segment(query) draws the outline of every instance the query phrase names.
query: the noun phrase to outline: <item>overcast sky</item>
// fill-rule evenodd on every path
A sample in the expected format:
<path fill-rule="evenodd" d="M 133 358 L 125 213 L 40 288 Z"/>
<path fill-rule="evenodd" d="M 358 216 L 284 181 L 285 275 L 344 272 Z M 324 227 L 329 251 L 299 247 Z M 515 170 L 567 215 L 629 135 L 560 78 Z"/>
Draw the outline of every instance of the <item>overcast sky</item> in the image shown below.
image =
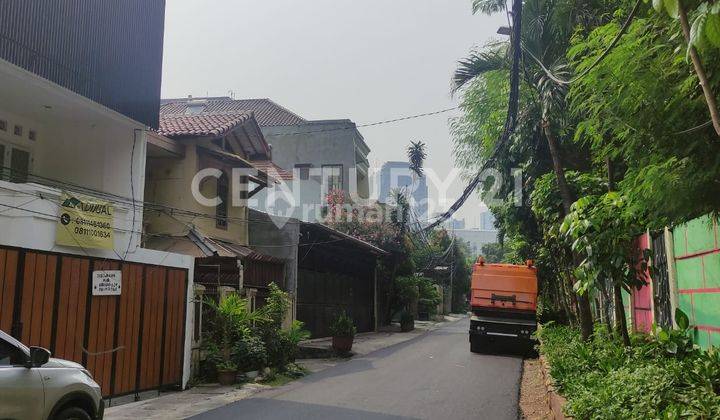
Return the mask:
<path fill-rule="evenodd" d="M 227 96 L 231 90 L 237 98 L 270 98 L 307 119 L 350 118 L 359 125 L 448 108 L 458 104 L 450 95 L 450 79 L 458 59 L 466 56 L 472 48 L 494 38 L 498 27 L 507 23 L 504 16 L 471 15 L 471 0 L 167 0 L 162 94 L 164 98 L 188 96 Z M 369 157 L 372 166 L 381 166 L 384 161 L 406 160 L 405 150 L 411 139 L 427 142 L 429 155 L 426 165 L 444 179 L 454 165 L 448 121 L 456 112 L 360 129 L 372 151 Z M 477 226 L 481 202 L 474 198 L 457 214 L 471 226 Z M 462 190 L 465 182 L 457 178 L 449 191 L 447 207 Z M 429 181 L 431 200 L 438 200 L 439 192 Z"/>

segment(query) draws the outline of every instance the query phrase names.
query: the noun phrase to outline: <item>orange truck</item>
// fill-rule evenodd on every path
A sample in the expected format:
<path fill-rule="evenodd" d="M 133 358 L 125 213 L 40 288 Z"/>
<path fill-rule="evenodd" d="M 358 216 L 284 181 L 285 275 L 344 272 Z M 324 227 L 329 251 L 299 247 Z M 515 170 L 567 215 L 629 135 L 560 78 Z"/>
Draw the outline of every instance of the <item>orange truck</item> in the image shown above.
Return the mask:
<path fill-rule="evenodd" d="M 471 285 L 471 294 L 470 301 L 472 313 L 470 324 L 469 339 L 472 352 L 477 353 L 482 351 L 484 343 L 499 338 L 506 338 L 518 340 L 525 345 L 531 343 L 531 336 L 537 329 L 536 316 L 537 296 L 538 292 L 537 271 L 532 262 L 528 261 L 526 265 L 497 264 L 487 264 L 481 255 L 473 266 Z"/>

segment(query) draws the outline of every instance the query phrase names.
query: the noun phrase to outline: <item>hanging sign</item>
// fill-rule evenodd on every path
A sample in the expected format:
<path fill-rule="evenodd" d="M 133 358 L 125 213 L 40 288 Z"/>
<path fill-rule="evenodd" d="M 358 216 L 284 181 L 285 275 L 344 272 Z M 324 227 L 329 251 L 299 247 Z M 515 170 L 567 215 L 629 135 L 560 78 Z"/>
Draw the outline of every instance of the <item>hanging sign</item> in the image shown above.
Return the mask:
<path fill-rule="evenodd" d="M 108 296 L 109 295 L 121 295 L 122 273 L 120 270 L 98 270 L 93 272 L 92 283 L 92 295 Z"/>
<path fill-rule="evenodd" d="M 88 197 L 62 192 L 59 218 L 56 228 L 56 244 L 61 245 L 86 248 L 113 249 L 113 207 L 110 202 Z"/>

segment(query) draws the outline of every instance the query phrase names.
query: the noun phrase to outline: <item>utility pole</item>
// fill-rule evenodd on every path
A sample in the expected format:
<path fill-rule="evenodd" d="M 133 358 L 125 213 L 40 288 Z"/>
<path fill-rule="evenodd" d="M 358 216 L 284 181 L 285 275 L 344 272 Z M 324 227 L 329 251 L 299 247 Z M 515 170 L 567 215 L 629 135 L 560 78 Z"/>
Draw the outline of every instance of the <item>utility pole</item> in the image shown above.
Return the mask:
<path fill-rule="evenodd" d="M 454 242 L 455 238 L 454 233 L 454 222 L 451 228 L 451 251 L 450 274 L 450 288 L 449 292 L 450 298 L 450 308 L 449 312 L 452 313 L 453 293 L 454 268 Z"/>

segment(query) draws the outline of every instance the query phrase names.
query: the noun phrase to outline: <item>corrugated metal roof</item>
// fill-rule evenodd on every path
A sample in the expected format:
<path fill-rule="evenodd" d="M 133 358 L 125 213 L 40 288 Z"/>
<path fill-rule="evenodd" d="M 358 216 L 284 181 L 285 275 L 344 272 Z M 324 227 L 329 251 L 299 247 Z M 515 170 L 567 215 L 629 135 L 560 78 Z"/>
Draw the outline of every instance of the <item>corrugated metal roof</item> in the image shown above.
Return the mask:
<path fill-rule="evenodd" d="M 191 98 L 165 99 L 161 101 L 160 114 L 161 118 L 165 115 L 187 115 L 188 108 L 192 108 L 192 112 L 203 114 L 222 114 L 243 111 L 254 111 L 259 126 L 280 126 L 297 125 L 306 122 L 305 119 L 269 99 L 234 99 L 227 97 L 213 97 L 211 98 Z"/>

